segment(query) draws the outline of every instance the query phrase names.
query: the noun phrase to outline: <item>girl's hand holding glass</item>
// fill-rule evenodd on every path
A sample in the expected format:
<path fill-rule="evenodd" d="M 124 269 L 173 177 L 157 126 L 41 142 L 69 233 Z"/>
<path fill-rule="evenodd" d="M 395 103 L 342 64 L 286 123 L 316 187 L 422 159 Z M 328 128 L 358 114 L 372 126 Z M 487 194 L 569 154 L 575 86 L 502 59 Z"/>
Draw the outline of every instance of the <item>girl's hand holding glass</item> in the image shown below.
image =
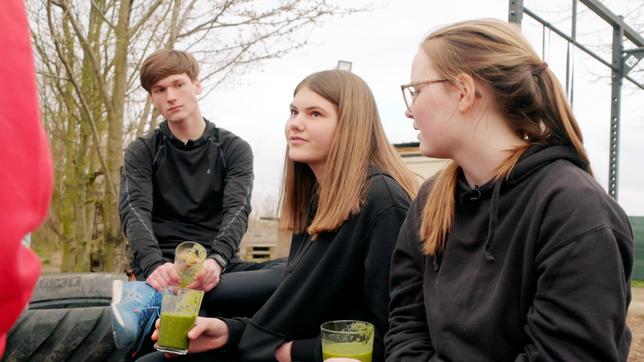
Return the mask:
<path fill-rule="evenodd" d="M 188 353 L 199 353 L 220 348 L 226 345 L 228 341 L 229 332 L 227 324 L 220 319 L 214 318 L 197 317 L 195 325 L 188 333 L 189 344 Z M 157 320 L 155 324 L 155 330 L 151 336 L 152 340 L 157 341 L 159 336 L 159 330 L 160 320 Z M 166 358 L 172 357 L 170 353 L 165 353 Z"/>

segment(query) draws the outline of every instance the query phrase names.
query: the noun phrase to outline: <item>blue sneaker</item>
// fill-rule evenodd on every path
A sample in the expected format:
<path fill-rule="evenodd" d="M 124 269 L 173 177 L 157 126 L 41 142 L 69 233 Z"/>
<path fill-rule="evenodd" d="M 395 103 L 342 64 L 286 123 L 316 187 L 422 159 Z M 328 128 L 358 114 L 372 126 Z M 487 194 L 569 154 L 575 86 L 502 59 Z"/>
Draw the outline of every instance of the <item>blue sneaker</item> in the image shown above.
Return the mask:
<path fill-rule="evenodd" d="M 111 320 L 113 331 L 114 342 L 117 349 L 127 348 L 131 347 L 139 340 L 137 351 L 140 347 L 144 339 L 151 331 L 154 325 L 155 320 L 159 317 L 159 311 L 161 306 L 162 294 L 144 282 L 137 281 L 131 282 L 126 282 L 119 280 L 114 280 L 112 287 Z"/>

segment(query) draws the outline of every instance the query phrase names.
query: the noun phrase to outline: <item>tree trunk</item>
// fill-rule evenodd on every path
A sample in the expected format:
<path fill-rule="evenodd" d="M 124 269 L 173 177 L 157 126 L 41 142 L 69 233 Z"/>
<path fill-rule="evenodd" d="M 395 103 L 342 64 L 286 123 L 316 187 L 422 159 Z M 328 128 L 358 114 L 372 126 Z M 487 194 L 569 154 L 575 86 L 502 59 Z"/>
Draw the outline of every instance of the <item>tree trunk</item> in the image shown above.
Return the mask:
<path fill-rule="evenodd" d="M 123 135 L 123 119 L 127 87 L 129 34 L 130 13 L 132 4 L 130 0 L 122 0 L 120 4 L 118 19 L 114 32 L 116 40 L 114 58 L 114 74 L 112 92 L 112 113 L 108 115 L 107 166 L 110 176 L 116 190 L 119 188 L 120 170 L 122 163 Z M 107 271 L 124 270 L 126 265 L 126 258 L 124 247 L 124 241 L 120 229 L 120 224 L 118 212 L 118 200 L 112 198 L 110 194 L 106 192 L 103 207 L 104 236 L 102 270 Z"/>
<path fill-rule="evenodd" d="M 71 106 L 74 104 L 73 95 L 73 87 L 71 83 L 65 84 L 64 103 L 66 106 L 63 112 L 66 126 L 64 141 L 65 154 L 64 161 L 64 175 L 61 216 L 63 253 L 61 269 L 62 272 L 73 272 L 77 263 L 77 248 L 74 219 L 75 213 L 75 205 L 77 201 L 76 186 L 76 175 L 74 166 L 76 154 L 77 122 L 73 113 L 75 109 Z M 73 43 L 67 22 L 63 23 L 64 46 L 65 56 L 70 67 L 73 68 L 75 63 L 73 55 Z"/>

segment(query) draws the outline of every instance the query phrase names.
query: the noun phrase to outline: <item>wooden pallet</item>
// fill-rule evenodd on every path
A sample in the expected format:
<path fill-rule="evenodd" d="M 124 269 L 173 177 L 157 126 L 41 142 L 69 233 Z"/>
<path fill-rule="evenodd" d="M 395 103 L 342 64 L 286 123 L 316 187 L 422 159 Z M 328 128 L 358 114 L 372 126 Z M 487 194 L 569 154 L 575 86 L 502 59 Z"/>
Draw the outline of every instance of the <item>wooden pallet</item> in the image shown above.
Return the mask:
<path fill-rule="evenodd" d="M 242 258 L 247 261 L 260 262 L 270 260 L 276 258 L 275 251 L 276 253 L 276 245 L 272 244 L 252 244 L 248 245 L 245 245 L 241 254 Z"/>

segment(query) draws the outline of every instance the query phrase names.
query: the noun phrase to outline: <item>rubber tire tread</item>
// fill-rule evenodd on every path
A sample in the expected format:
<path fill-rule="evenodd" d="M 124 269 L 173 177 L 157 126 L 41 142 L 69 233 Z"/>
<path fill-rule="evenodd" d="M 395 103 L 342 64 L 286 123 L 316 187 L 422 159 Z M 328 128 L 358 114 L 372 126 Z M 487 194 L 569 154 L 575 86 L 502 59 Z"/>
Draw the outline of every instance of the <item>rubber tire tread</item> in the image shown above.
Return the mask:
<path fill-rule="evenodd" d="M 36 361 L 127 361 L 128 350 L 116 350 L 113 342 L 109 307 L 87 307 L 79 308 L 32 310 L 27 310 L 20 317 L 13 329 L 9 332 L 4 360 L 9 362 Z"/>
<path fill-rule="evenodd" d="M 29 310 L 38 309 L 51 309 L 85 307 L 104 306 L 109 306 L 111 299 L 111 291 L 112 281 L 115 279 L 127 280 L 124 274 L 103 273 L 67 273 L 65 274 L 56 274 L 43 276 L 39 279 L 29 305 Z"/>

